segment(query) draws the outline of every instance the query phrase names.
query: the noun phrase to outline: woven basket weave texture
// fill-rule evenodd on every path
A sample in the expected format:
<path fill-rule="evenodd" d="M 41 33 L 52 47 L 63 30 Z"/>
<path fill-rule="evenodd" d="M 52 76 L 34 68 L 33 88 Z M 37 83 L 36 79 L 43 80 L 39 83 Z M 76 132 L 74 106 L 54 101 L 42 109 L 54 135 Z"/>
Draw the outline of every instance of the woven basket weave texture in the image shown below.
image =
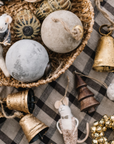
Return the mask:
<path fill-rule="evenodd" d="M 50 76 L 45 79 L 46 78 L 41 78 L 41 79 L 35 82 L 29 83 L 20 82 L 11 77 L 10 78 L 6 78 L 2 71 L 0 69 L 0 86 L 10 86 L 18 88 L 20 87 L 24 88 L 28 88 L 37 87 L 37 86 L 51 82 L 55 80 L 68 69 L 73 62 L 76 58 L 83 50 L 88 41 L 89 38 L 93 28 L 94 20 L 94 11 L 91 3 L 90 0 L 71 0 L 72 4 L 72 9 L 71 11 L 77 15 L 79 17 L 83 24 L 84 30 L 84 36 L 81 44 L 78 48 L 71 52 L 66 54 L 58 54 L 51 51 L 47 48 L 46 48 L 48 52 L 52 65 L 52 71 Z M 12 44 L 17 41 L 19 40 L 16 36 L 13 29 L 15 16 L 18 12 L 24 9 L 26 9 L 31 10 L 35 15 L 36 11 L 36 7 L 37 9 L 42 1 L 37 3 L 29 3 L 24 1 L 18 0 L 12 0 L 5 5 L 0 8 L 0 14 L 1 16 L 4 12 L 12 16 L 13 20 L 12 24 L 11 25 Z M 33 39 L 44 45 L 41 39 L 41 36 L 38 36 Z M 6 53 L 10 46 L 6 46 L 6 47 L 3 46 L 4 51 L 3 55 L 5 58 Z M 58 68 L 59 66 L 59 70 Z"/>

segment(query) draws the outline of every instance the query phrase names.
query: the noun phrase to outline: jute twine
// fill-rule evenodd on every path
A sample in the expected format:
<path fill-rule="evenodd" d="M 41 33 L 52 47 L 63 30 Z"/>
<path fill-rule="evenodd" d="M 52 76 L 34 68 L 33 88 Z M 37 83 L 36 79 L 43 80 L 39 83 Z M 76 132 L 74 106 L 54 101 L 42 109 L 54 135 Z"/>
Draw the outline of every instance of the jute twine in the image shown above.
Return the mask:
<path fill-rule="evenodd" d="M 81 29 L 75 28 L 75 31 L 71 31 L 66 23 L 61 19 L 53 18 L 52 20 L 55 22 L 60 22 L 65 30 L 75 39 L 76 39 L 78 42 L 83 34 L 80 30 Z"/>
<path fill-rule="evenodd" d="M 22 118 L 23 116 L 23 114 L 22 113 L 17 111 L 13 113 L 15 114 L 11 115 L 7 115 L 4 109 L 3 102 L 4 104 L 4 100 L 0 99 L 0 102 L 2 110 L 3 116 L 8 119 L 17 118 L 15 117 Z"/>
<path fill-rule="evenodd" d="M 76 71 L 73 72 L 77 74 L 78 74 L 78 75 L 86 77 L 91 79 L 102 85 L 107 89 L 109 87 L 105 84 L 107 83 L 104 83 L 97 79 L 89 76 L 87 76 L 83 74 Z"/>
<path fill-rule="evenodd" d="M 110 17 L 107 12 L 104 11 L 101 7 L 100 2 L 103 2 L 103 0 L 95 0 L 95 3 L 98 9 L 104 16 L 104 17 L 112 24 L 108 25 L 108 30 L 110 31 L 114 30 L 114 22 Z"/>

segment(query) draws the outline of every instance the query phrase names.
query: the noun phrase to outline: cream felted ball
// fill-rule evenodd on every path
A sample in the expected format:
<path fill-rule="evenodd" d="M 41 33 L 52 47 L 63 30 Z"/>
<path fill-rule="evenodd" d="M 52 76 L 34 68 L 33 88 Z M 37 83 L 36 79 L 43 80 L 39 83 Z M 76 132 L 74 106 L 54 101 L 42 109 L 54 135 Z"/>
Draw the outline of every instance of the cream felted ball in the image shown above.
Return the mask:
<path fill-rule="evenodd" d="M 107 95 L 110 100 L 114 101 L 114 80 L 113 80 L 107 89 Z"/>
<path fill-rule="evenodd" d="M 71 51 L 78 47 L 81 42 L 83 35 L 83 27 L 81 22 L 79 18 L 73 13 L 69 11 L 65 10 L 58 10 L 48 15 L 43 22 L 41 29 L 41 36 L 44 43 L 49 49 L 55 52 L 60 53 L 66 53 Z"/>

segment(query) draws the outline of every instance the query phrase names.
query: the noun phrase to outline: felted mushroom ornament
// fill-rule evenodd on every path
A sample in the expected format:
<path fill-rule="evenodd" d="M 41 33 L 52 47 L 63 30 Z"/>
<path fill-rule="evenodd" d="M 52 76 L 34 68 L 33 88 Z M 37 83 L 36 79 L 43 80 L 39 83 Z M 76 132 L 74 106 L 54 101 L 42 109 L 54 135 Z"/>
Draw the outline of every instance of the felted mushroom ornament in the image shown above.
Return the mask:
<path fill-rule="evenodd" d="M 79 18 L 73 13 L 69 11 L 65 10 L 58 10 L 48 15 L 43 22 L 41 29 L 41 36 L 44 43 L 49 49 L 55 52 L 60 53 L 67 53 L 71 51 L 72 51 L 78 47 L 81 42 L 81 41 L 83 37 L 83 27 L 81 22 Z"/>

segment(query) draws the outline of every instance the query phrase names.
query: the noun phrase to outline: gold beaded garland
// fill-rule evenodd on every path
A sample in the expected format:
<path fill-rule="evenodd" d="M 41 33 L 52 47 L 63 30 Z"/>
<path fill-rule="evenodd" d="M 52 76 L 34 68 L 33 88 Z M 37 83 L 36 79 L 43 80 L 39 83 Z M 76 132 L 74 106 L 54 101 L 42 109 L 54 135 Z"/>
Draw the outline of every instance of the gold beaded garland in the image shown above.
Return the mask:
<path fill-rule="evenodd" d="M 108 128 L 112 128 L 113 131 L 114 129 L 114 115 L 113 115 L 110 117 L 109 117 L 105 114 L 101 120 L 100 121 L 96 121 L 94 122 L 92 128 L 91 126 L 91 131 L 92 135 L 91 133 L 93 139 L 92 142 L 92 144 L 114 144 L 114 141 L 113 140 L 109 142 L 108 141 L 106 137 L 104 137 L 104 133 Z"/>

